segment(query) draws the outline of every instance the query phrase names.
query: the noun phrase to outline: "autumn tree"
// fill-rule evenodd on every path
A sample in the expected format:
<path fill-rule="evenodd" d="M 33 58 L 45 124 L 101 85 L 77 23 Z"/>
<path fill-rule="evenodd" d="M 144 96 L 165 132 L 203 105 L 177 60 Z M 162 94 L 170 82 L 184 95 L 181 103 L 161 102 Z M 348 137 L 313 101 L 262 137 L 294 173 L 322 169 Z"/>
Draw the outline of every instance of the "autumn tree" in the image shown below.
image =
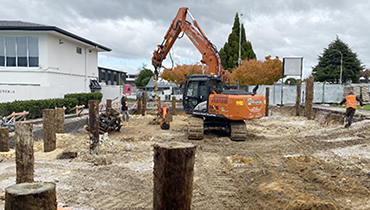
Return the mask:
<path fill-rule="evenodd" d="M 233 69 L 238 66 L 239 48 L 239 42 L 240 26 L 241 28 L 241 60 L 244 60 L 255 59 L 256 57 L 251 44 L 246 38 L 245 28 L 244 28 L 243 24 L 240 24 L 238 12 L 236 14 L 233 25 L 231 34 L 229 34 L 228 40 L 221 49 L 220 51 L 220 55 L 224 69 L 227 69 L 231 71 Z"/>
<path fill-rule="evenodd" d="M 164 69 L 160 76 L 162 77 L 160 78 L 167 80 L 167 81 L 177 83 L 175 84 L 185 83 L 186 81 L 185 75 L 190 76 L 188 75 L 198 74 L 202 74 L 202 65 L 194 64 L 196 65 L 189 65 L 183 64 L 185 65 L 176 65 L 176 67 L 171 70 L 172 69 Z M 204 66 L 204 73 L 207 74 L 209 73 L 208 67 L 206 66 Z"/>
<path fill-rule="evenodd" d="M 234 82 L 239 81 L 240 85 L 258 85 L 256 84 L 263 85 L 261 84 L 267 85 L 271 85 L 280 79 L 282 74 L 282 63 L 278 57 L 271 59 L 271 56 L 267 56 L 265 61 L 263 62 L 259 60 L 254 59 L 250 60 L 243 60 L 241 66 L 237 68 L 232 72 L 231 77 Z"/>

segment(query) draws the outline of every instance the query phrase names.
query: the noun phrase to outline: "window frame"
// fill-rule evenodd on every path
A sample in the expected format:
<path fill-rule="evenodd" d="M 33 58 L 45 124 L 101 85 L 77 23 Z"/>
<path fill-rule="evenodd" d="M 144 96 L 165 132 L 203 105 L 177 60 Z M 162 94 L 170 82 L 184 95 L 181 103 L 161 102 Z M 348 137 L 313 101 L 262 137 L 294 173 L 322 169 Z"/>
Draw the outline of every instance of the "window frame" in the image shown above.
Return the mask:
<path fill-rule="evenodd" d="M 0 35 L 0 67 L 15 67 L 28 68 L 39 67 L 39 37 L 35 36 L 12 36 Z"/>

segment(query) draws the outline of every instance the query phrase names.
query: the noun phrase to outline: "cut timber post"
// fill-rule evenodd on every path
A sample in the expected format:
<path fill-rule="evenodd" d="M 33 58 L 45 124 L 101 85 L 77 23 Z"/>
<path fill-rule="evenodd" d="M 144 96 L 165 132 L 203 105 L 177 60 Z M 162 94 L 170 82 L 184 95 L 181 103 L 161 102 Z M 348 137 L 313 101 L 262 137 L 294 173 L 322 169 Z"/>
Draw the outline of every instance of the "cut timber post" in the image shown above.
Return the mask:
<path fill-rule="evenodd" d="M 143 92 L 142 107 L 142 111 L 141 109 L 142 113 L 142 116 L 145 116 L 145 114 L 147 107 L 147 92 Z"/>
<path fill-rule="evenodd" d="M 172 96 L 172 101 L 171 110 L 171 114 L 174 115 L 176 114 L 176 97 L 174 96 Z"/>
<path fill-rule="evenodd" d="M 64 109 L 62 108 L 56 108 L 55 111 L 55 132 L 58 133 L 63 133 L 65 132 L 64 125 L 65 116 Z"/>
<path fill-rule="evenodd" d="M 307 81 L 306 84 L 306 88 L 305 105 L 305 117 L 309 120 L 313 119 L 312 118 L 313 104 L 313 99 L 314 81 L 314 77 L 310 76 Z"/>
<path fill-rule="evenodd" d="M 140 96 L 138 97 L 137 106 L 137 113 L 140 114 L 142 113 L 142 96 Z"/>
<path fill-rule="evenodd" d="M 112 107 L 112 100 L 111 99 L 107 99 L 106 102 L 106 109 L 111 109 Z"/>
<path fill-rule="evenodd" d="M 297 89 L 296 102 L 295 106 L 296 112 L 296 116 L 300 116 L 300 112 L 301 96 L 301 81 L 299 78 L 297 81 Z"/>
<path fill-rule="evenodd" d="M 89 127 L 91 144 L 90 147 L 90 154 L 94 154 L 98 155 L 99 153 L 99 101 L 97 100 L 89 100 Z"/>
<path fill-rule="evenodd" d="M 162 143 L 157 143 L 154 147 L 154 172 L 153 207 L 154 210 L 176 209 L 177 210 L 187 210 L 191 209 L 191 205 L 193 186 L 193 181 L 195 157 L 196 146 L 190 143 L 174 142 L 164 142 Z"/>
<path fill-rule="evenodd" d="M 56 120 L 55 121 L 56 110 L 54 109 L 43 109 L 43 134 L 44 148 L 44 152 L 50 152 L 55 150 L 56 148 L 56 127 L 55 129 L 56 122 L 55 124 Z"/>
<path fill-rule="evenodd" d="M 56 189 L 55 183 L 47 182 L 35 182 L 33 183 L 26 183 L 16 184 L 6 188 L 5 191 L 5 210 L 57 210 Z"/>
<path fill-rule="evenodd" d="M 270 89 L 268 86 L 266 89 L 265 99 L 266 97 L 266 103 L 265 112 L 265 116 L 268 116 L 269 108 L 269 101 Z"/>
<path fill-rule="evenodd" d="M 8 127 L 0 127 L 0 152 L 9 152 L 10 148 L 9 150 L 9 131 Z"/>
<path fill-rule="evenodd" d="M 19 184 L 19 183 L 32 182 L 34 181 L 34 162 L 33 139 L 33 134 L 32 132 L 33 128 L 33 124 L 30 122 L 15 122 L 15 144 L 16 166 L 16 183 Z"/>

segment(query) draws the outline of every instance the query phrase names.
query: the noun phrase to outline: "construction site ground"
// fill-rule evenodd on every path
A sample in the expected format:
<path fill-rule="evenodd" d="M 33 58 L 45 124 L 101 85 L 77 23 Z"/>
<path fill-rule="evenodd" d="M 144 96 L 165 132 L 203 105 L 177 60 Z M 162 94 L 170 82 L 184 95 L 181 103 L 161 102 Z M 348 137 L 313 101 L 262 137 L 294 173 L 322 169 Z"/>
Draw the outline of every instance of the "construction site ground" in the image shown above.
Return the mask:
<path fill-rule="evenodd" d="M 90 139 L 87 131 L 80 129 L 72 133 L 57 134 L 57 148 L 54 152 L 43 153 L 43 141 L 34 141 L 35 163 L 34 181 L 56 182 L 58 206 L 74 210 L 153 209 L 153 145 L 158 142 L 165 141 L 191 142 L 197 146 L 194 174 L 192 208 L 197 210 L 250 209 L 314 209 L 318 210 L 347 209 L 370 209 L 370 121 L 366 120 L 357 121 L 348 129 L 344 128 L 343 123 L 325 123 L 300 117 L 295 117 L 283 112 L 274 112 L 272 116 L 265 117 L 261 119 L 246 121 L 247 125 L 248 137 L 246 141 L 232 142 L 224 132 L 208 132 L 202 141 L 188 141 L 186 135 L 188 115 L 175 115 L 169 130 L 161 130 L 158 125 L 148 124 L 155 116 L 130 115 L 130 122 L 124 122 L 120 132 L 111 133 L 103 137 L 99 155 L 95 156 L 89 154 Z M 9 152 L 0 154 L 0 209 L 4 208 L 4 192 L 6 187 L 15 184 L 16 172 L 14 149 Z M 61 159 L 56 158 L 64 151 L 78 152 L 77 158 Z"/>

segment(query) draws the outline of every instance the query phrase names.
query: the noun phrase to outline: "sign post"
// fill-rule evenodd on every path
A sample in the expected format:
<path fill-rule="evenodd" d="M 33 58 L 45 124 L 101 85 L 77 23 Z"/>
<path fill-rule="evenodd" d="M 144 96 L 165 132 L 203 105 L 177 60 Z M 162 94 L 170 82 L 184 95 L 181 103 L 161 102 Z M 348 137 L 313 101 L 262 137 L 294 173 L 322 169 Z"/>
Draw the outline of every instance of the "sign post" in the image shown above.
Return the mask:
<path fill-rule="evenodd" d="M 283 60 L 282 82 L 281 87 L 281 105 L 283 105 L 283 80 L 284 76 L 300 76 L 298 77 L 302 78 L 302 73 L 303 57 L 284 57 Z"/>

